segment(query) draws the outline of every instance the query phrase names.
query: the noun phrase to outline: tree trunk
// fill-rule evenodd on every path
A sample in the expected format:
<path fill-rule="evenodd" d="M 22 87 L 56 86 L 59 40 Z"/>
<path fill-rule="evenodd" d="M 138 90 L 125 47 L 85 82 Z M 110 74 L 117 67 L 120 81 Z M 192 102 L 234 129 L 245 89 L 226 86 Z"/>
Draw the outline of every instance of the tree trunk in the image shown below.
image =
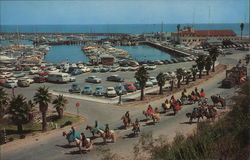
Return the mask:
<path fill-rule="evenodd" d="M 171 82 L 171 86 L 170 90 L 173 91 L 173 87 L 174 83 L 172 79 Z"/>
<path fill-rule="evenodd" d="M 17 129 L 20 134 L 23 130 L 22 124 L 17 124 Z"/>
<path fill-rule="evenodd" d="M 186 77 L 186 84 L 189 84 L 189 77 Z"/>
<path fill-rule="evenodd" d="M 241 41 L 242 39 L 242 29 L 241 31 Z"/>
<path fill-rule="evenodd" d="M 140 99 L 141 101 L 144 100 L 144 87 L 141 87 L 141 95 Z"/>
<path fill-rule="evenodd" d="M 193 81 L 196 81 L 196 75 L 193 74 Z"/>
<path fill-rule="evenodd" d="M 213 61 L 212 70 L 214 73 L 215 71 L 215 61 Z"/>
<path fill-rule="evenodd" d="M 42 112 L 42 130 L 43 132 L 47 131 L 47 125 L 46 112 Z"/>
<path fill-rule="evenodd" d="M 199 73 L 199 78 L 202 78 L 202 70 L 200 70 Z"/>
<path fill-rule="evenodd" d="M 61 109 L 57 109 L 58 114 L 58 118 L 61 119 L 63 118 L 63 110 Z"/>
<path fill-rule="evenodd" d="M 163 94 L 163 92 L 162 85 L 158 86 L 160 87 L 159 94 Z"/>
<path fill-rule="evenodd" d="M 205 71 L 207 72 L 207 75 L 209 75 L 209 70 Z"/>
<path fill-rule="evenodd" d="M 178 80 L 177 87 L 180 88 L 180 80 Z"/>

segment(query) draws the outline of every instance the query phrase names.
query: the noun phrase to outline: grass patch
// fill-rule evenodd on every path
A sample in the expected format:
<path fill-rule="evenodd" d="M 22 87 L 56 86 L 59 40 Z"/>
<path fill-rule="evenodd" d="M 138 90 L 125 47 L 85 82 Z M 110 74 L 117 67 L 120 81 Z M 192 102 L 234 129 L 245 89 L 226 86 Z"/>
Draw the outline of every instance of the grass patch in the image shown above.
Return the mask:
<path fill-rule="evenodd" d="M 34 135 L 41 132 L 42 124 L 40 123 L 36 123 L 32 122 L 23 125 L 23 131 L 22 133 L 18 133 L 16 124 L 15 126 L 10 119 L 4 119 L 0 120 L 0 130 L 2 130 L 5 128 L 7 136 L 7 140 L 10 141 L 12 141 L 16 139 L 23 139 L 28 136 L 30 135 Z M 47 131 L 49 131 L 55 129 L 57 123 L 57 128 L 62 128 L 69 125 L 80 122 L 81 120 L 79 117 L 71 115 L 63 115 L 65 116 L 61 119 L 58 119 L 58 116 L 56 115 L 52 115 L 47 117 Z"/>

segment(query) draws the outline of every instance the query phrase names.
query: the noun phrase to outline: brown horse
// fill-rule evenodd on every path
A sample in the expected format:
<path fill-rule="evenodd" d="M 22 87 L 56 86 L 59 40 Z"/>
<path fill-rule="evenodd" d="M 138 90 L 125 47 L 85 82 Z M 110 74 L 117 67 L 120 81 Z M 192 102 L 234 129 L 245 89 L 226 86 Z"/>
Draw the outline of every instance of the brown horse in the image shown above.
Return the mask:
<path fill-rule="evenodd" d="M 107 134 L 102 130 L 98 129 L 97 132 L 97 134 L 101 135 L 99 136 L 103 138 L 103 142 L 106 143 L 107 143 L 107 140 L 111 140 L 112 144 L 113 143 L 115 142 L 117 137 L 115 131 L 114 130 L 110 130 L 108 134 Z"/>
<path fill-rule="evenodd" d="M 146 111 L 143 111 L 143 113 L 148 121 L 149 117 L 150 118 L 153 120 L 153 123 L 159 122 L 160 118 L 160 114 L 158 113 L 153 113 L 149 115 Z"/>
<path fill-rule="evenodd" d="M 218 103 L 220 103 L 222 108 L 225 108 L 226 104 L 226 100 L 222 97 L 221 98 L 219 94 L 218 96 L 212 95 L 211 98 L 215 107 L 216 105 L 217 107 Z"/>
<path fill-rule="evenodd" d="M 140 131 L 140 125 L 135 123 L 132 123 L 133 129 L 132 127 L 132 131 L 133 131 L 135 136 L 138 136 Z"/>
<path fill-rule="evenodd" d="M 130 122 L 131 122 L 130 118 L 126 116 L 122 116 L 121 120 L 123 120 L 124 125 L 125 129 L 128 129 L 126 128 L 130 126 Z"/>
<path fill-rule="evenodd" d="M 206 110 L 205 115 L 208 120 L 212 119 L 212 121 L 214 121 L 216 117 L 217 113 L 217 110 L 212 107 L 208 107 L 207 112 Z"/>
<path fill-rule="evenodd" d="M 197 117 L 197 121 L 198 123 L 201 117 L 203 120 L 204 115 L 205 117 L 206 109 L 202 107 L 200 107 L 196 109 L 198 110 L 195 112 L 194 111 L 191 113 L 186 113 L 186 115 L 189 119 L 189 123 L 191 124 L 193 119 L 196 119 Z"/>

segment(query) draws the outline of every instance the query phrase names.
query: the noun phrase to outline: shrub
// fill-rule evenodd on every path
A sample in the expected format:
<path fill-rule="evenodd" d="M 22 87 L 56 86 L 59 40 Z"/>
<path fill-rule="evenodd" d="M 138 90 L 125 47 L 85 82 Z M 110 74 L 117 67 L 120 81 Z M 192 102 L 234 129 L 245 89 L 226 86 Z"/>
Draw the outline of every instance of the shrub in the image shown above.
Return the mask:
<path fill-rule="evenodd" d="M 20 134 L 20 139 L 24 139 L 26 136 L 22 134 L 21 136 Z"/>
<path fill-rule="evenodd" d="M 14 140 L 13 136 L 12 138 L 11 136 L 9 139 L 10 142 Z"/>

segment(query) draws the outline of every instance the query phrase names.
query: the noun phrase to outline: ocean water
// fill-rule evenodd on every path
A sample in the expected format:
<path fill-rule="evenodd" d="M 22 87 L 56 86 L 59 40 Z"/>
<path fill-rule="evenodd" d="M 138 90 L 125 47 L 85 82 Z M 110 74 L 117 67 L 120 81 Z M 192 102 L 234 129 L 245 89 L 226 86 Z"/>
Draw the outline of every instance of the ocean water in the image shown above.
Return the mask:
<path fill-rule="evenodd" d="M 170 60 L 171 58 L 171 56 L 165 52 L 159 50 L 145 45 L 140 45 L 136 46 L 116 46 L 116 48 L 119 48 L 128 51 L 132 58 L 138 61 L 153 60 Z"/>
<path fill-rule="evenodd" d="M 47 62 L 51 62 L 55 63 L 66 62 L 74 63 L 79 62 L 88 62 L 88 58 L 81 50 L 81 46 L 75 45 L 68 46 L 60 45 L 58 46 L 52 46 L 50 50 L 46 55 L 44 61 Z"/>
<path fill-rule="evenodd" d="M 139 34 L 145 32 L 172 32 L 177 30 L 177 24 L 107 24 L 105 25 L 0 25 L 0 32 L 5 32 L 3 33 L 10 32 L 31 33 L 126 33 Z M 194 25 L 197 30 L 212 29 L 230 29 L 234 31 L 238 35 L 240 35 L 240 24 L 234 23 L 230 24 L 194 24 Z M 244 30 L 243 31 L 243 35 L 249 35 L 249 24 L 245 24 Z M 182 27 L 189 25 L 193 25 L 191 24 L 181 24 L 181 28 Z"/>

